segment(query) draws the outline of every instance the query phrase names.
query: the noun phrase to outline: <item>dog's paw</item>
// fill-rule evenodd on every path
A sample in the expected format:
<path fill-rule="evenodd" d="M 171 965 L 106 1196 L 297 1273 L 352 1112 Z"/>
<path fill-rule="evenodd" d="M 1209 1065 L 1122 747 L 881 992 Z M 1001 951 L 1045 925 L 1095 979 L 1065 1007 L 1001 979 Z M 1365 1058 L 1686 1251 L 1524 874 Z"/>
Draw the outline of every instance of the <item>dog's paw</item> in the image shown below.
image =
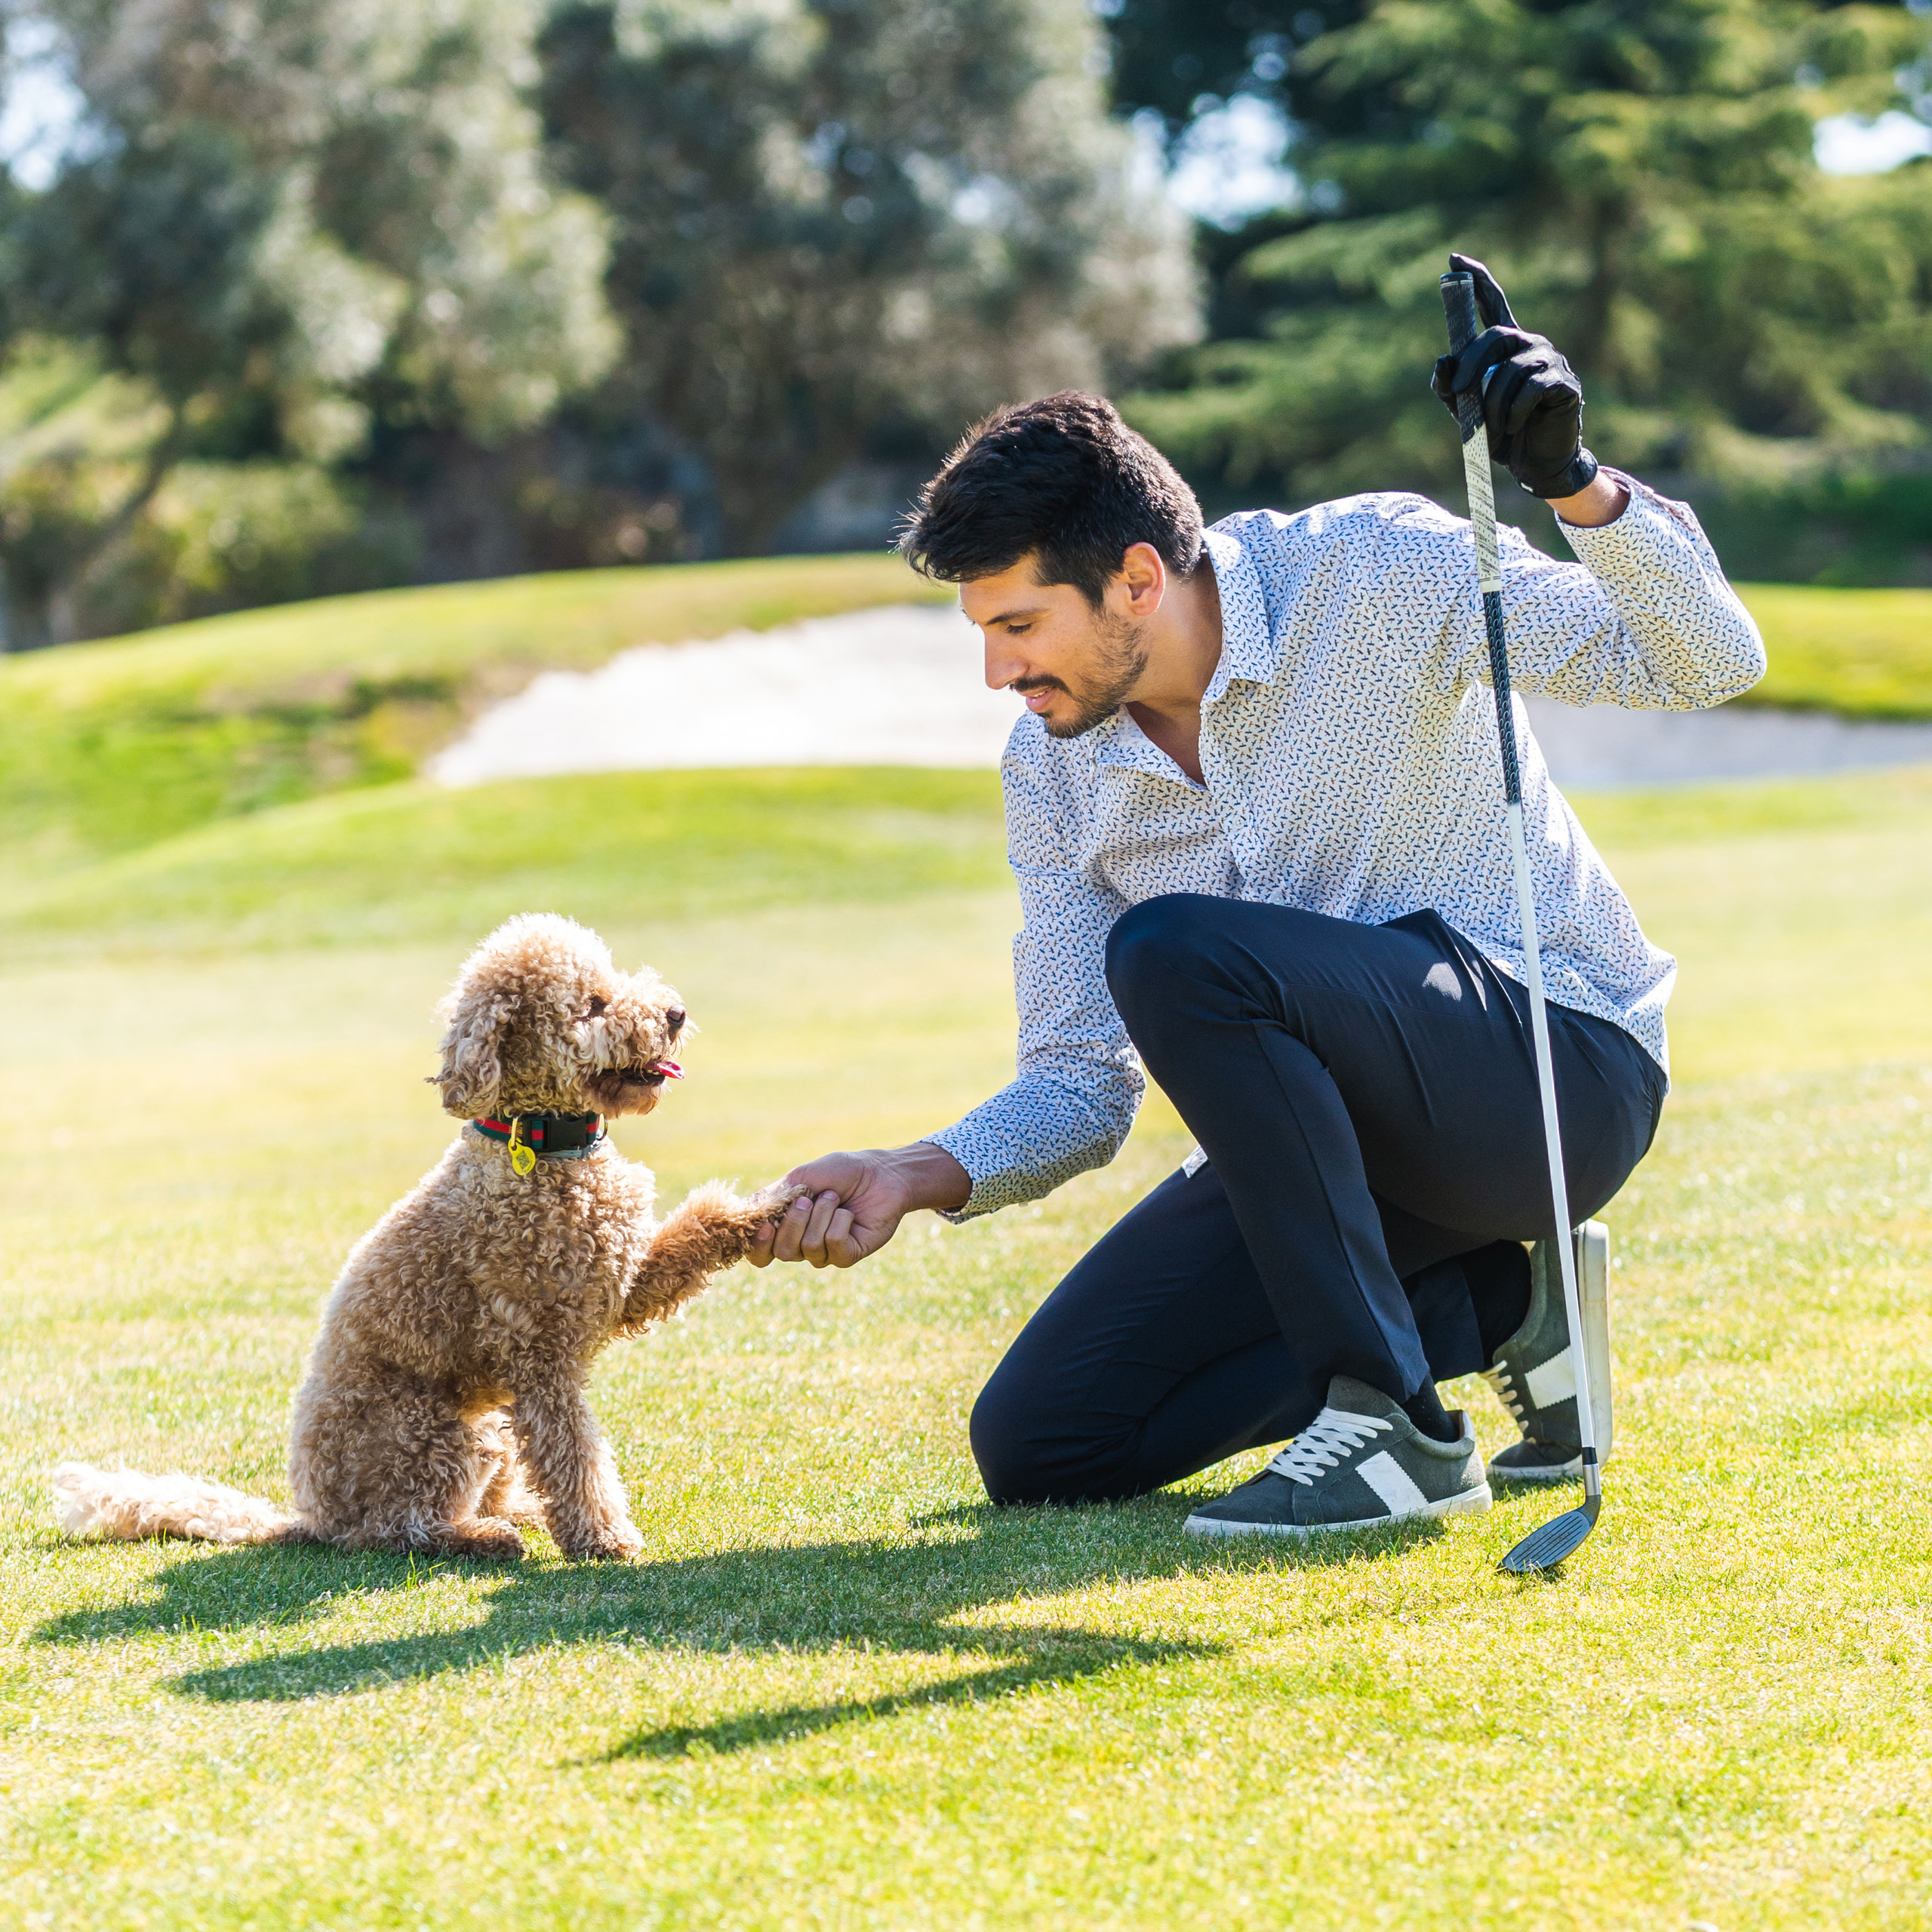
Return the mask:
<path fill-rule="evenodd" d="M 457 1525 L 448 1526 L 433 1546 L 454 1555 L 487 1560 L 516 1561 L 522 1560 L 527 1553 L 521 1537 L 512 1524 L 500 1518 L 478 1518 Z"/>
<path fill-rule="evenodd" d="M 715 1265 L 729 1265 L 748 1250 L 761 1226 L 780 1217 L 792 1201 L 810 1190 L 780 1183 L 768 1186 L 748 1198 L 737 1192 L 728 1183 L 713 1180 L 692 1190 L 679 1211 L 703 1228 L 719 1247 Z M 663 1235 L 670 1236 L 677 1214 L 667 1220 Z"/>
<path fill-rule="evenodd" d="M 733 1262 L 743 1258 L 758 1240 L 762 1229 L 777 1223 L 795 1201 L 811 1194 L 807 1188 L 776 1183 L 746 1198 L 734 1196 L 731 1208 L 724 1221 L 724 1241 L 721 1257 Z"/>
<path fill-rule="evenodd" d="M 643 1550 L 643 1538 L 633 1525 L 623 1523 L 598 1525 L 558 1544 L 564 1556 L 574 1561 L 631 1561 Z"/>
<path fill-rule="evenodd" d="M 808 1194 L 810 1190 L 801 1186 L 776 1182 L 755 1192 L 744 1204 L 748 1213 L 760 1220 L 775 1219 L 782 1215 L 794 1201 Z"/>

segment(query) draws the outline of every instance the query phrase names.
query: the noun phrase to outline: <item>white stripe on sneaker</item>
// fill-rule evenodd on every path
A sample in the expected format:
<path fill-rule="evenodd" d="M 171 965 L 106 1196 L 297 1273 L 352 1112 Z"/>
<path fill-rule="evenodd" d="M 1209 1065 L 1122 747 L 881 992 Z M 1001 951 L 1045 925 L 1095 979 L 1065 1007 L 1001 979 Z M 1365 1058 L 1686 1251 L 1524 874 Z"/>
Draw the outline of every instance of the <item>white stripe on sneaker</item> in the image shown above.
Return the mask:
<path fill-rule="evenodd" d="M 1527 1373 L 1524 1380 L 1534 1407 L 1540 1410 L 1575 1398 L 1577 1387 L 1571 1352 L 1567 1346 L 1558 1354 Z"/>
<path fill-rule="evenodd" d="M 1392 1518 L 1414 1514 L 1426 1508 L 1426 1499 L 1416 1483 L 1386 1450 L 1364 1460 L 1358 1466 L 1357 1472 L 1385 1505 Z"/>

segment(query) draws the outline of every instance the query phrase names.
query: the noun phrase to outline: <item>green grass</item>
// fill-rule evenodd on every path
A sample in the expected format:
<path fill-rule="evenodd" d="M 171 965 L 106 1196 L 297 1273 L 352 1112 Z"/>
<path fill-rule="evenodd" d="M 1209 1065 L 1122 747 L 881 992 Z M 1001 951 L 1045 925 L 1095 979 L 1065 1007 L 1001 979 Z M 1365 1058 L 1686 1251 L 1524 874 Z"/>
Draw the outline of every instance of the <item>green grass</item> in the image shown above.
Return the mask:
<path fill-rule="evenodd" d="M 873 605 L 950 597 L 890 555 L 856 555 L 576 572 L 338 598 L 249 612 L 0 660 L 0 861 L 8 872 L 46 872 L 137 847 L 209 822 L 341 789 L 402 779 L 478 709 L 522 686 L 538 669 L 593 666 L 632 645 L 706 637 Z"/>
<path fill-rule="evenodd" d="M 518 910 L 564 906 L 592 924 L 633 923 L 828 897 L 863 902 L 944 888 L 995 885 L 1007 875 L 998 779 L 995 771 L 820 770 L 619 774 L 510 783 L 454 792 L 416 782 L 358 790 L 208 826 L 19 890 L 5 905 L 16 952 L 309 946 L 479 934 Z"/>
<path fill-rule="evenodd" d="M 409 787 L 186 835 L 112 873 L 136 909 L 77 880 L 0 964 L 11 1179 L 0 1218 L 0 1927 L 179 1927 L 1337 1928 L 1917 1928 L 1932 1915 L 1925 1464 L 1932 1446 L 1932 921 L 1924 893 L 1932 784 L 1922 774 L 1586 801 L 1584 811 L 1656 935 L 1684 961 L 1673 1029 L 1678 1081 L 1657 1151 L 1612 1209 L 1620 1441 L 1604 1524 L 1558 1580 L 1506 1582 L 1492 1559 L 1550 1506 L 1531 1497 L 1450 1530 L 1297 1552 L 1192 1548 L 1178 1534 L 1185 1493 L 1102 1510 L 989 1512 L 967 1457 L 963 1421 L 980 1380 L 1047 1287 L 1186 1143 L 1157 1097 L 1120 1161 L 1039 1204 L 953 1229 L 926 1220 L 860 1271 L 734 1274 L 682 1321 L 607 1357 L 595 1390 L 648 1537 L 635 1565 L 574 1568 L 543 1549 L 515 1574 L 321 1552 L 65 1546 L 50 1534 L 44 1469 L 63 1453 L 192 1468 L 281 1494 L 287 1403 L 320 1297 L 349 1243 L 435 1156 L 448 1130 L 427 1091 L 435 995 L 502 894 L 595 914 L 621 952 L 661 965 L 703 1024 L 684 1088 L 620 1140 L 673 1192 L 718 1171 L 758 1179 L 810 1152 L 926 1132 L 1003 1079 L 1011 1059 L 1010 887 L 985 883 L 990 795 L 973 775 L 771 774 L 603 780 L 580 819 L 546 786 L 467 793 L 472 838 Z M 1503 1418 L 1478 1384 L 1463 1390 L 1493 1447 Z"/>
<path fill-rule="evenodd" d="M 1749 697 L 1750 703 L 1832 710 L 1849 717 L 1879 719 L 1922 719 L 1932 716 L 1932 590 L 1912 589 L 1839 589 L 1786 585 L 1746 585 L 1739 592 L 1765 637 L 1769 661 L 1767 675 Z"/>

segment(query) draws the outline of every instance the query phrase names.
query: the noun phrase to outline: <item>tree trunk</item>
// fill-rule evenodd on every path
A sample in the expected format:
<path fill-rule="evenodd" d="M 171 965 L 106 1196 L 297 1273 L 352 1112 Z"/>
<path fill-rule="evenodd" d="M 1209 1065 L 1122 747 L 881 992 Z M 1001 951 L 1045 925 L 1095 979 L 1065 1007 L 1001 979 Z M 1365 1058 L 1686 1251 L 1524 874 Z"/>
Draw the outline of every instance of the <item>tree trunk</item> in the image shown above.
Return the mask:
<path fill-rule="evenodd" d="M 0 648 L 10 654 L 69 641 L 63 633 L 70 628 L 57 614 L 72 609 L 75 592 L 88 571 L 128 531 L 152 500 L 180 459 L 185 441 L 184 407 L 178 402 L 171 407 L 169 426 L 150 449 L 140 481 L 110 516 L 81 537 L 55 568 L 32 574 L 6 559 L 0 548 L 0 620 L 5 623 Z"/>

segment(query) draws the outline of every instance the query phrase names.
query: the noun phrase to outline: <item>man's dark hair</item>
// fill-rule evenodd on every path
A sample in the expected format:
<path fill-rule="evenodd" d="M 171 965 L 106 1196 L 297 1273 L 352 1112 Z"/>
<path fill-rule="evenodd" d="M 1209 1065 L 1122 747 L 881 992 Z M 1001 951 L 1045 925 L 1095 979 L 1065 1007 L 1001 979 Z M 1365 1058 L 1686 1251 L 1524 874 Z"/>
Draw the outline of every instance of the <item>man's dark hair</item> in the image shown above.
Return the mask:
<path fill-rule="evenodd" d="M 1108 581 L 1120 572 L 1125 550 L 1137 542 L 1150 544 L 1177 576 L 1190 574 L 1203 553 L 1202 515 L 1192 491 L 1159 451 L 1127 426 L 1106 398 L 1074 391 L 998 409 L 970 430 L 926 488 L 900 533 L 900 550 L 926 577 L 955 583 L 1002 572 L 1032 553 L 1041 583 L 1072 584 L 1097 610 Z"/>

